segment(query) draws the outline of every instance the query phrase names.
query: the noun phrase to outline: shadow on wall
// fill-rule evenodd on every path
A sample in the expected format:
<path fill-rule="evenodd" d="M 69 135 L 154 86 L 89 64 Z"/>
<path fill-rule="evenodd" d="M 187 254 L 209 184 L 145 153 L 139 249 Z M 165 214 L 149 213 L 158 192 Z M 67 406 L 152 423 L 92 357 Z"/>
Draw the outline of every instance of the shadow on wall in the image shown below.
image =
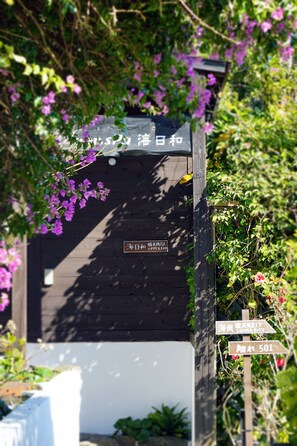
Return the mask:
<path fill-rule="evenodd" d="M 187 407 L 191 413 L 193 389 L 193 348 L 189 342 L 128 342 L 120 343 L 116 342 L 86 343 L 55 343 L 48 346 L 53 347 L 45 352 L 34 352 L 34 345 L 29 344 L 30 362 L 37 365 L 41 363 L 53 366 L 67 366 L 73 364 L 81 366 L 83 379 L 80 424 L 81 432 L 90 432 L 104 434 L 112 434 L 114 430 L 113 426 L 117 419 L 130 416 L 135 418 L 144 417 L 151 411 L 152 406 L 160 407 L 163 402 L 171 407 L 178 403 L 180 408 Z"/>
<path fill-rule="evenodd" d="M 48 341 L 125 341 L 188 340 L 187 314 L 188 292 L 184 269 L 189 261 L 188 245 L 191 241 L 192 217 L 191 206 L 187 205 L 188 191 L 187 186 L 179 184 L 179 180 L 189 169 L 187 157 L 125 157 L 118 158 L 116 165 L 111 167 L 106 158 L 101 158 L 81 174 L 81 179 L 88 177 L 93 184 L 100 180 L 112 191 L 104 204 L 91 199 L 87 207 L 77 212 L 72 222 L 65 225 L 63 236 L 46 235 L 32 241 L 29 253 L 29 341 L 35 341 L 39 336 Z M 169 253 L 123 254 L 123 240 L 168 240 Z M 54 284 L 47 287 L 43 286 L 43 272 L 45 268 L 54 269 Z"/>

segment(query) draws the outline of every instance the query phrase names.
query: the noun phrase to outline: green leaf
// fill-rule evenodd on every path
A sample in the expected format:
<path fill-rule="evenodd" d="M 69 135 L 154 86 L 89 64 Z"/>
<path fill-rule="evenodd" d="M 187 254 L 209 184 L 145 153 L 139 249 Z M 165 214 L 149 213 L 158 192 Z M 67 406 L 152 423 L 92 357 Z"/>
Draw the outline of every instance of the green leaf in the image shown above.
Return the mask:
<path fill-rule="evenodd" d="M 40 73 L 40 66 L 36 64 L 34 64 L 32 65 L 33 69 L 33 74 L 36 75 Z"/>
<path fill-rule="evenodd" d="M 13 53 L 13 58 L 17 63 L 26 64 L 27 61 L 25 57 L 23 56 L 18 55 L 14 54 Z"/>
<path fill-rule="evenodd" d="M 251 300 L 248 301 L 248 306 L 253 309 L 257 308 L 257 303 L 256 301 L 251 299 Z"/>
<path fill-rule="evenodd" d="M 10 59 L 6 56 L 0 56 L 0 67 L 2 68 L 6 68 L 10 67 L 11 63 Z"/>
<path fill-rule="evenodd" d="M 32 66 L 31 66 L 27 64 L 25 67 L 25 69 L 23 73 L 24 75 L 29 76 L 33 71 Z"/>
<path fill-rule="evenodd" d="M 49 78 L 47 73 L 43 70 L 42 74 L 41 75 L 42 85 L 45 85 L 48 81 Z"/>

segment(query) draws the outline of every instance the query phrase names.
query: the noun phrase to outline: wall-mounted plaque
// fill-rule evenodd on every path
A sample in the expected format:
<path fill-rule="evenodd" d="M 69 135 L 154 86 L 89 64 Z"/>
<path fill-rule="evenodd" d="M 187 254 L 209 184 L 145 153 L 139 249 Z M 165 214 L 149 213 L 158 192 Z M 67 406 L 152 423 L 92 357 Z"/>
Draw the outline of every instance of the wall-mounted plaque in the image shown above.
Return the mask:
<path fill-rule="evenodd" d="M 168 240 L 141 240 L 137 241 L 124 241 L 123 244 L 123 252 L 126 253 L 153 253 L 168 252 Z"/>

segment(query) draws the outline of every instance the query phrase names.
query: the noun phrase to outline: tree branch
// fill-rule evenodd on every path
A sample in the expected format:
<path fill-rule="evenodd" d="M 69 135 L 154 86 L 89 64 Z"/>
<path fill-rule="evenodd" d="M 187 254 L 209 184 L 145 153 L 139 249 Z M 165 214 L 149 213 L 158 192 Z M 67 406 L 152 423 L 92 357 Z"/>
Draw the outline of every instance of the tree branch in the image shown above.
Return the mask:
<path fill-rule="evenodd" d="M 191 18 L 196 20 L 201 26 L 209 30 L 215 34 L 228 41 L 232 43 L 233 44 L 238 45 L 239 43 L 233 39 L 226 36 L 209 25 L 203 20 L 194 13 L 190 7 L 186 4 L 184 0 L 177 0 L 183 8 L 190 16 Z"/>

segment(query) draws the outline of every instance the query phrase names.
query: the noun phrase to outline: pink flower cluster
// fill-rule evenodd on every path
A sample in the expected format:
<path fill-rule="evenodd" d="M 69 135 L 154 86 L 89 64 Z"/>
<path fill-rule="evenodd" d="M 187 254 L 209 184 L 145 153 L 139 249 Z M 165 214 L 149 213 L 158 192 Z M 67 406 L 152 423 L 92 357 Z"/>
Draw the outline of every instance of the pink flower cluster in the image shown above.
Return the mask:
<path fill-rule="evenodd" d="M 286 302 L 286 298 L 282 295 L 267 295 L 266 298 L 267 303 L 270 305 L 274 304 L 276 305 L 281 304 L 281 305 L 285 303 Z"/>
<path fill-rule="evenodd" d="M 17 269 L 21 264 L 21 260 L 20 255 L 16 248 L 12 247 L 8 247 L 4 241 L 0 241 L 0 294 L 0 311 L 4 311 L 4 309 L 8 306 L 9 302 L 8 292 L 12 289 L 12 275 Z"/>
<path fill-rule="evenodd" d="M 42 97 L 42 105 L 41 110 L 42 114 L 47 115 L 49 115 L 52 111 L 52 107 L 51 107 L 56 101 L 56 93 L 52 91 L 50 91 L 46 96 Z M 71 86 L 73 92 L 78 95 L 81 93 L 82 89 L 78 84 L 74 83 L 75 79 L 72 75 L 68 75 L 66 79 L 66 83 L 70 86 Z M 69 120 L 69 116 L 66 111 L 67 110 L 62 109 L 61 111 L 62 119 L 63 121 L 68 122 Z M 62 93 L 67 93 L 68 89 L 66 85 L 61 90 Z"/>
<path fill-rule="evenodd" d="M 66 82 L 71 85 L 72 85 L 73 91 L 74 93 L 79 95 L 80 94 L 82 90 L 80 86 L 79 85 L 75 83 L 75 79 L 72 75 L 68 75 L 66 78 Z"/>
<path fill-rule="evenodd" d="M 47 95 L 42 98 L 42 102 L 43 106 L 42 105 L 41 112 L 45 115 L 49 115 L 51 112 L 51 104 L 55 103 L 55 93 L 52 91 L 50 91 Z"/>
<path fill-rule="evenodd" d="M 256 283 L 261 284 L 265 282 L 266 280 L 266 278 L 262 273 L 258 272 L 254 277 L 255 284 Z"/>

